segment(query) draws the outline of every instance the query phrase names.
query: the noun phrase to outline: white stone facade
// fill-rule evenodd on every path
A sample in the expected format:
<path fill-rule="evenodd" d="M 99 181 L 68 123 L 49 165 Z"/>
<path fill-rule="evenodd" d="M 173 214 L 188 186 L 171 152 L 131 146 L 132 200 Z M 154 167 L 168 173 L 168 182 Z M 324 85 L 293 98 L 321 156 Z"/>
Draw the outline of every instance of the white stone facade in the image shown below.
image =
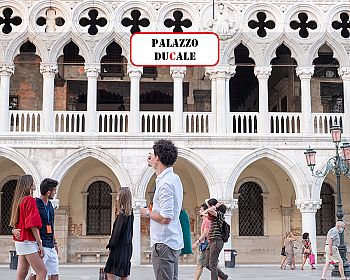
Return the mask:
<path fill-rule="evenodd" d="M 155 174 L 147 167 L 146 157 L 155 139 L 166 138 L 173 140 L 179 149 L 179 158 L 174 168 L 184 183 L 184 207 L 188 211 L 194 226 L 193 239 L 198 233 L 197 209 L 207 197 L 215 197 L 231 206 L 225 218 L 232 226 L 232 239 L 224 246 L 238 248 L 238 262 L 278 262 L 283 232 L 290 230 L 310 233 L 314 252 L 323 247 L 324 237 L 317 237 L 315 215 L 321 205 L 320 192 L 323 180 L 315 179 L 306 165 L 303 152 L 310 146 L 318 151 L 318 169 L 323 168 L 334 152 L 327 124 L 335 119 L 342 120 L 343 138 L 349 140 L 350 134 L 350 43 L 341 34 L 341 29 L 332 28 L 332 22 L 339 21 L 341 12 L 349 14 L 350 6 L 349 2 L 317 1 L 247 1 L 216 1 L 213 18 L 212 1 L 164 2 L 160 1 L 35 1 L 0 0 L 0 17 L 5 17 L 3 9 L 12 8 L 13 15 L 22 18 L 20 25 L 13 25 L 9 34 L 0 33 L 0 203 L 3 185 L 9 180 L 24 173 L 32 174 L 38 187 L 44 177 L 51 177 L 60 181 L 57 197 L 56 232 L 60 248 L 61 262 L 78 262 L 78 251 L 103 252 L 109 236 L 95 236 L 86 234 L 86 200 L 88 187 L 92 182 L 100 180 L 110 184 L 113 201 L 120 186 L 129 186 L 132 190 L 135 208 L 134 245 L 133 263 L 146 262 L 149 239 L 143 228 L 148 224 L 140 218 L 139 209 L 149 203 Z M 128 64 L 126 81 L 130 83 L 130 110 L 102 112 L 96 109 L 98 83 L 101 79 L 101 59 L 106 53 L 107 46 L 114 41 L 122 48 L 122 55 L 129 61 L 130 26 L 125 28 L 120 22 L 136 8 L 150 23 L 148 27 L 141 27 L 141 31 L 157 32 L 173 30 L 164 26 L 164 20 L 172 17 L 174 11 L 181 10 L 184 18 L 191 20 L 192 26 L 184 31 L 213 31 L 219 33 L 221 48 L 220 65 L 203 69 L 187 67 L 170 67 L 165 78 L 159 80 L 173 83 L 173 111 L 145 112 L 140 110 L 140 85 L 144 68 Z M 59 111 L 55 109 L 55 78 L 59 72 L 59 59 L 66 44 L 72 41 L 79 47 L 79 53 L 85 60 L 84 68 L 87 87 L 87 111 Z M 16 72 L 15 59 L 20 53 L 20 47 L 29 39 L 36 47 L 36 55 L 41 58 L 40 69 L 43 80 L 41 110 L 9 110 L 11 78 Z M 296 73 L 300 80 L 301 112 L 272 112 L 269 108 L 269 80 L 272 70 L 271 60 L 276 57 L 276 49 L 282 44 L 286 45 L 297 64 Z M 343 87 L 343 113 L 314 112 L 311 108 L 319 104 L 312 81 L 314 70 L 313 60 L 318 56 L 318 50 L 326 43 L 339 63 L 338 75 Z M 230 80 L 237 72 L 235 48 L 242 43 L 249 51 L 249 56 L 255 61 L 254 72 L 258 80 L 259 99 L 258 112 L 230 112 Z M 257 183 L 262 189 L 264 211 L 262 236 L 239 236 L 239 211 L 236 211 L 240 185 L 248 181 Z M 211 90 L 211 112 L 185 112 L 182 103 L 190 104 L 193 97 L 192 89 Z M 108 21 L 105 26 L 97 26 L 98 34 L 92 35 L 79 22 L 92 8 Z M 318 27 L 309 30 L 308 38 L 302 38 L 290 25 L 290 21 L 298 21 L 299 12 L 307 13 L 309 21 L 315 21 Z M 248 22 L 257 19 L 258 12 L 263 12 L 276 25 L 263 37 L 258 36 L 257 29 L 249 28 Z M 7 251 L 13 248 L 10 236 L 0 235 L 0 263 L 8 260 Z M 350 184 L 347 178 L 341 178 L 344 213 L 350 212 Z M 99 119 L 125 120 L 118 129 L 102 131 L 99 127 Z M 53 8 L 56 12 L 55 16 L 63 18 L 65 23 L 59 27 L 46 11 Z M 188 82 L 190 87 L 188 99 L 183 101 L 183 82 Z M 81 261 L 95 261 L 106 256 L 81 256 Z M 335 177 L 330 173 L 325 180 L 335 187 Z M 46 27 L 35 24 L 40 16 L 46 19 Z M 281 128 L 277 131 L 271 131 L 271 120 Z M 252 130 L 241 128 L 250 126 L 250 119 L 256 124 Z M 79 118 L 84 118 L 85 122 L 73 123 Z M 192 262 L 193 258 L 189 257 L 182 262 Z M 345 214 L 345 222 L 349 224 L 349 216 Z M 198 77 L 204 72 L 203 83 Z"/>

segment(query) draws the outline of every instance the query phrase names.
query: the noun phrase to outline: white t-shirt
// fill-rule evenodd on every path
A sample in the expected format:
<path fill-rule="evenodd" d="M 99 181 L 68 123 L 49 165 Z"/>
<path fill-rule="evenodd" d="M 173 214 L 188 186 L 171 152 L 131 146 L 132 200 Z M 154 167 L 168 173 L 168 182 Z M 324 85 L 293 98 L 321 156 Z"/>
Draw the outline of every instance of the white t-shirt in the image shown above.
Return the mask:
<path fill-rule="evenodd" d="M 153 205 L 152 212 L 158 212 L 163 218 L 170 218 L 171 222 L 168 224 L 161 224 L 153 220 L 150 220 L 150 227 L 151 247 L 156 243 L 160 243 L 165 244 L 174 250 L 181 250 L 184 246 L 183 237 L 181 225 L 179 219 L 183 198 L 183 189 L 181 181 L 178 175 L 174 173 L 172 167 L 167 167 L 162 173 L 157 176 L 156 183 L 156 189 L 153 200 Z"/>

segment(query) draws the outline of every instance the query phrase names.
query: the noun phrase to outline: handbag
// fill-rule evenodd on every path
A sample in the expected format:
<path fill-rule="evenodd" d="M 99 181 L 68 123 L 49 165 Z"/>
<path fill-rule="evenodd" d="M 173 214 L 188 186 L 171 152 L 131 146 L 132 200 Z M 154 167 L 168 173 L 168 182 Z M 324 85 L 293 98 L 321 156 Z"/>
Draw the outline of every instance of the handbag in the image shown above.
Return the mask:
<path fill-rule="evenodd" d="M 281 256 L 286 256 L 285 247 L 286 246 L 282 246 L 281 251 Z"/>
<path fill-rule="evenodd" d="M 309 256 L 309 261 L 310 265 L 314 265 L 315 263 L 315 255 L 311 253 Z"/>
<path fill-rule="evenodd" d="M 204 241 L 199 244 L 199 251 L 205 251 L 207 248 L 209 244 L 208 240 L 206 238 Z"/>

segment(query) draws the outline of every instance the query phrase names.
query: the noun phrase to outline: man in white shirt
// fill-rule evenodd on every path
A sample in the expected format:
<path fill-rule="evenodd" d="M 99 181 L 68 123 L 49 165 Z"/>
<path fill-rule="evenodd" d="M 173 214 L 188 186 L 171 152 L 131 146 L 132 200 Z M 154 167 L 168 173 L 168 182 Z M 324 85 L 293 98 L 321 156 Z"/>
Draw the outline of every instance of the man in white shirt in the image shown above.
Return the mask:
<path fill-rule="evenodd" d="M 178 175 L 174 173 L 172 166 L 175 162 L 178 154 L 177 147 L 169 140 L 156 140 L 153 146 L 153 153 L 149 153 L 148 160 L 148 165 L 154 168 L 157 176 L 156 181 L 156 189 L 154 194 L 152 211 L 146 208 L 141 208 L 141 215 L 150 219 L 150 233 L 152 249 L 152 263 L 156 280 L 178 280 L 178 261 L 180 252 L 184 245 L 182 231 L 179 219 L 180 212 L 182 207 L 183 195 L 183 189 L 181 181 Z"/>

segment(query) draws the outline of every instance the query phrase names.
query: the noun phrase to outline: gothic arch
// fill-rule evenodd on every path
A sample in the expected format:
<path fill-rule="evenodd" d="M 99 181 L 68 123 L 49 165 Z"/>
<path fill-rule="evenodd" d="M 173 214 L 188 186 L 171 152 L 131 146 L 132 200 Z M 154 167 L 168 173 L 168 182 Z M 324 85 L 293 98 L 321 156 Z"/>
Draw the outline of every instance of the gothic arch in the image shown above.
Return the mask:
<path fill-rule="evenodd" d="M 198 155 L 193 151 L 189 149 L 185 148 L 180 148 L 179 146 L 178 151 L 178 158 L 180 158 L 187 161 L 198 170 L 203 177 L 208 186 L 210 195 L 212 197 L 221 197 L 220 193 L 219 184 L 219 179 L 215 171 L 211 169 L 207 162 L 206 162 Z M 137 183 L 135 190 L 135 199 L 144 199 L 146 192 L 147 185 L 154 173 L 153 169 L 147 166 L 142 170 L 142 171 Z"/>
<path fill-rule="evenodd" d="M 55 166 L 50 175 L 50 177 L 55 179 L 60 182 L 73 166 L 80 161 L 87 158 L 93 158 L 99 161 L 111 169 L 111 170 L 115 175 L 119 181 L 121 186 L 131 186 L 131 181 L 129 176 L 126 170 L 122 167 L 120 163 L 114 159 L 111 155 L 100 149 L 96 148 L 88 147 L 90 148 L 83 148 L 79 149 L 73 153 L 68 156 L 64 158 Z"/>
<path fill-rule="evenodd" d="M 11 42 L 8 47 L 5 56 L 5 60 L 13 62 L 16 56 L 20 54 L 20 47 L 25 43 L 28 41 L 35 45 L 36 49 L 36 53 L 35 54 L 39 56 L 43 63 L 43 61 L 47 61 L 48 57 L 47 51 L 45 46 L 41 40 L 38 40 L 34 38 L 31 38 L 27 36 L 24 36 L 17 38 Z"/>
<path fill-rule="evenodd" d="M 105 38 L 99 42 L 95 49 L 94 56 L 93 56 L 96 61 L 96 63 L 100 63 L 102 57 L 106 55 L 106 50 L 109 45 L 110 44 L 114 42 L 118 44 L 122 49 L 122 56 L 124 56 L 129 62 L 130 60 L 130 55 L 129 51 L 130 49 L 129 38 L 128 38 L 123 34 L 113 33 L 113 36 L 110 36 Z"/>
<path fill-rule="evenodd" d="M 63 56 L 63 50 L 66 45 L 71 41 L 76 44 L 79 48 L 79 55 L 80 55 L 85 59 L 85 63 L 90 63 L 92 62 L 88 60 L 90 59 L 94 59 L 90 57 L 90 52 L 87 46 L 84 41 L 80 38 L 75 37 L 72 33 L 68 33 L 70 34 L 67 34 L 66 38 L 62 38 L 61 40 L 58 40 L 56 44 L 52 47 L 52 52 L 51 50 L 49 61 L 54 61 L 55 63 L 62 54 Z"/>
<path fill-rule="evenodd" d="M 4 147 L 0 147 L 0 157 L 3 157 L 10 160 L 19 166 L 24 172 L 24 173 L 32 175 L 35 183 L 38 187 L 39 186 L 41 179 L 39 173 L 34 164 L 33 164 L 23 155 L 19 152 L 12 148 Z"/>
<path fill-rule="evenodd" d="M 309 55 L 307 61 L 308 65 L 312 65 L 314 59 L 318 56 L 318 52 L 319 48 L 325 44 L 332 49 L 333 53 L 333 57 L 337 59 L 339 63 L 340 67 L 350 65 L 350 59 L 344 46 L 336 40 L 330 37 L 329 35 L 325 34 L 325 35 L 313 44 L 309 52 L 308 51 Z"/>
<path fill-rule="evenodd" d="M 288 47 L 291 52 L 291 58 L 295 59 L 298 65 L 302 65 L 303 61 L 300 61 L 302 56 L 303 56 L 304 51 L 301 49 L 299 44 L 297 44 L 285 36 L 283 35 L 278 38 L 278 40 L 273 41 L 268 47 L 265 53 L 266 60 L 264 65 L 270 65 L 272 59 L 276 57 L 276 52 L 277 48 L 283 44 L 287 47 Z"/>
<path fill-rule="evenodd" d="M 233 64 L 235 59 L 234 55 L 234 51 L 237 46 L 241 44 L 245 46 L 249 51 L 249 57 L 254 60 L 256 65 L 260 65 L 259 62 L 263 62 L 263 54 L 258 46 L 252 41 L 246 38 L 242 35 L 240 40 L 236 41 L 236 40 L 230 42 L 224 50 L 224 51 L 221 58 L 222 62 L 221 64 Z"/>
<path fill-rule="evenodd" d="M 305 179 L 303 174 L 295 162 L 288 158 L 287 156 L 276 150 L 271 148 L 262 148 L 255 151 L 250 152 L 248 155 L 244 155 L 236 164 L 235 168 L 230 172 L 227 180 L 227 188 L 226 192 L 225 197 L 232 198 L 237 180 L 244 169 L 254 162 L 260 159 L 267 158 L 273 160 L 277 165 L 283 169 L 290 178 L 293 184 L 296 196 L 296 199 L 301 198 L 305 198 L 309 197 L 309 193 L 306 188 L 308 185 Z"/>

